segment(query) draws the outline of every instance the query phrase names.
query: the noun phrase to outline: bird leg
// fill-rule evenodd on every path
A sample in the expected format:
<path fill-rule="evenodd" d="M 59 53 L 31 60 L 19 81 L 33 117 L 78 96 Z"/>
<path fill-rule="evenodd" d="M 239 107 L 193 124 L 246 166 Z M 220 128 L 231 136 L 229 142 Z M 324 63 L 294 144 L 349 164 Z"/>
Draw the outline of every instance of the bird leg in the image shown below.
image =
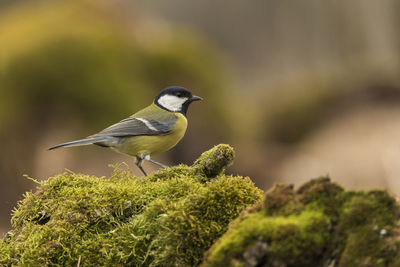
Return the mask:
<path fill-rule="evenodd" d="M 147 174 L 144 170 L 142 166 L 142 163 L 144 160 L 150 162 L 159 166 L 163 168 L 169 168 L 169 166 L 163 164 L 158 162 L 151 159 L 149 154 L 140 154 L 135 157 L 135 163 L 138 167 L 143 173 L 146 177 L 147 175 Z"/>
<path fill-rule="evenodd" d="M 150 158 L 149 156 L 148 158 L 144 158 L 144 160 L 148 161 L 159 166 L 163 168 L 169 168 L 169 166 L 163 164 L 158 162 L 151 159 Z"/>
<path fill-rule="evenodd" d="M 140 170 L 141 170 L 145 177 L 146 175 L 147 177 L 147 173 L 144 170 L 142 166 L 143 159 L 142 156 L 136 156 L 135 159 L 135 163 Z"/>
<path fill-rule="evenodd" d="M 138 165 L 138 167 L 142 172 L 144 175 L 145 176 L 147 176 L 147 173 L 146 173 L 141 165 Z"/>

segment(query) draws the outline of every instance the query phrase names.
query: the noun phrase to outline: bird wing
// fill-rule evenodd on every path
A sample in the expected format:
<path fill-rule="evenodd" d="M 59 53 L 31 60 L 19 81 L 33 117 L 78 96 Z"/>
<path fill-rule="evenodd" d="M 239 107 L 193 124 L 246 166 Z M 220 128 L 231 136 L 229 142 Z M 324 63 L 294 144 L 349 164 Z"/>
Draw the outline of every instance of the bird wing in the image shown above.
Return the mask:
<path fill-rule="evenodd" d="M 109 127 L 94 135 L 90 136 L 91 137 L 109 136 L 118 137 L 137 136 L 141 136 L 145 135 L 150 136 L 166 134 L 172 131 L 174 125 L 178 117 L 174 116 L 169 118 L 169 120 L 164 121 L 160 121 L 152 119 L 148 119 L 137 117 L 130 117 L 110 126 Z"/>

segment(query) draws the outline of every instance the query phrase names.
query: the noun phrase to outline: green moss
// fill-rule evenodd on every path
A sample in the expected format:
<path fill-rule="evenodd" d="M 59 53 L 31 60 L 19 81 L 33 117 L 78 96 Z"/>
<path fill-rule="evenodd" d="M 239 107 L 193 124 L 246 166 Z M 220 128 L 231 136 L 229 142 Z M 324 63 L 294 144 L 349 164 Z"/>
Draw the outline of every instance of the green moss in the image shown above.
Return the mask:
<path fill-rule="evenodd" d="M 394 198 L 384 191 L 373 190 L 369 192 L 364 192 L 350 193 L 351 197 L 343 206 L 341 217 L 338 229 L 346 232 L 346 245 L 340 259 L 343 266 L 388 266 L 390 262 L 396 258 L 400 258 L 397 254 L 400 245 L 394 239 L 398 226 L 395 222 L 399 219 L 399 208 L 396 203 Z"/>
<path fill-rule="evenodd" d="M 5 241 L 0 241 L 0 265 L 43 266 L 76 266 L 80 258 L 82 266 L 193 266 L 199 263 L 203 254 L 226 230 L 230 221 L 248 206 L 259 202 L 263 193 L 256 188 L 249 178 L 228 176 L 220 172 L 212 181 L 204 181 L 204 175 L 195 175 L 194 171 L 199 166 L 190 167 L 182 165 L 160 171 L 147 177 L 133 177 L 126 171 L 116 168 L 114 174 L 108 179 L 69 172 L 48 179 L 42 182 L 36 191 L 27 193 L 14 212 L 12 220 L 13 236 Z M 225 155 L 233 155 L 233 149 L 224 145 L 215 147 L 208 155 L 214 157 L 214 151 L 231 151 Z M 204 167 L 210 165 L 215 166 L 212 158 L 207 158 L 205 153 L 201 158 Z M 221 157 L 217 157 L 218 165 L 222 169 L 227 167 L 220 164 Z M 229 164 L 233 158 L 229 157 Z"/>
<path fill-rule="evenodd" d="M 265 194 L 262 206 L 258 205 L 244 213 L 232 223 L 229 229 L 212 247 L 205 255 L 202 266 L 395 266 L 400 260 L 400 244 L 398 238 L 400 228 L 397 222 L 400 218 L 399 207 L 394 198 L 385 191 L 381 190 L 363 191 L 346 191 L 326 177 L 322 177 L 310 181 L 302 186 L 295 192 L 293 186 L 281 184 L 276 185 Z"/>
<path fill-rule="evenodd" d="M 266 262 L 265 256 L 271 262 L 278 262 L 300 266 L 309 266 L 310 255 L 317 253 L 322 254 L 325 240 L 329 238 L 329 222 L 322 213 L 318 212 L 305 211 L 299 215 L 284 217 L 280 216 L 274 217 L 265 216 L 263 212 L 252 214 L 235 228 L 229 231 L 224 239 L 217 243 L 215 249 L 208 259 L 207 264 L 211 266 L 233 266 L 238 262 L 248 261 L 252 256 L 255 246 L 260 246 L 260 241 L 265 244 L 264 255 L 260 254 L 258 260 L 262 262 Z M 290 254 L 290 258 L 286 257 Z"/>
<path fill-rule="evenodd" d="M 295 200 L 295 195 L 294 186 L 292 185 L 280 184 L 276 184 L 269 190 L 265 193 L 264 198 L 263 204 L 265 209 L 268 214 L 273 214 L 277 213 L 282 214 L 283 210 L 281 209 L 286 206 L 286 211 L 290 213 L 294 210 L 297 210 L 297 204 L 298 204 Z"/>
<path fill-rule="evenodd" d="M 255 187 L 249 178 L 227 176 L 222 171 L 233 161 L 234 151 L 229 145 L 219 145 L 204 153 L 192 166 L 180 165 L 159 171 L 147 177 L 132 177 L 129 172 L 116 167 L 112 176 L 107 179 L 68 172 L 41 182 L 35 193 L 28 192 L 15 210 L 12 220 L 13 229 L 0 243 L 0 266 L 76 266 L 79 261 L 82 266 L 198 266 L 285 266 L 289 267 L 322 266 L 400 266 L 400 227 L 397 223 L 400 219 L 399 205 L 391 195 L 382 190 L 360 191 L 346 191 L 326 177 L 311 180 L 296 190 L 292 185 L 278 184 L 266 192 L 262 202 L 260 190 Z"/>
<path fill-rule="evenodd" d="M 223 172 L 227 166 L 229 166 L 233 163 L 234 155 L 235 157 L 234 150 L 228 145 L 221 145 L 216 146 L 210 150 L 205 152 L 197 159 L 193 165 L 193 172 L 198 175 L 203 175 L 208 178 L 212 178 Z"/>

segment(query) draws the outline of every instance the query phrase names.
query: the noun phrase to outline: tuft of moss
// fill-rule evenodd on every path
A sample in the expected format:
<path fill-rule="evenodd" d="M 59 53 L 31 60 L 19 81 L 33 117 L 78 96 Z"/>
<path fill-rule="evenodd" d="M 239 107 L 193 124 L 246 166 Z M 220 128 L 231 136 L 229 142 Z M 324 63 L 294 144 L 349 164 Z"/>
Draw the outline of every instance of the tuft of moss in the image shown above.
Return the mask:
<path fill-rule="evenodd" d="M 211 178 L 215 177 L 221 173 L 229 166 L 233 163 L 234 158 L 235 154 L 231 146 L 225 144 L 221 144 L 205 152 L 197 159 L 193 165 L 193 173 L 197 175 L 201 175 L 206 177 Z"/>
<path fill-rule="evenodd" d="M 58 175 L 40 183 L 35 193 L 27 192 L 14 211 L 12 222 L 12 234 L 0 242 L 0 266 L 76 266 L 79 261 L 81 266 L 195 266 L 199 264 L 205 251 L 227 230 L 229 222 L 235 218 L 247 207 L 261 201 L 262 191 L 254 186 L 250 179 L 225 175 L 223 171 L 233 160 L 233 149 L 226 145 L 219 145 L 202 155 L 192 167 L 181 165 L 163 170 L 146 177 L 132 177 L 129 172 L 116 167 L 112 176 L 107 179 L 69 172 Z M 214 178 L 211 182 L 203 179 L 212 172 Z"/>
<path fill-rule="evenodd" d="M 295 191 L 292 185 L 277 184 L 265 194 L 262 206 L 258 204 L 248 209 L 232 222 L 228 230 L 205 254 L 202 266 L 322 266 L 399 266 L 400 258 L 400 241 L 398 237 L 400 232 L 400 227 L 397 223 L 400 219 L 399 205 L 392 196 L 383 190 L 359 191 L 346 191 L 327 177 L 322 177 L 308 182 Z"/>
<path fill-rule="evenodd" d="M 265 193 L 264 198 L 263 204 L 265 209 L 267 213 L 272 214 L 276 212 L 281 212 L 281 208 L 288 205 L 289 203 L 293 203 L 294 201 L 295 194 L 294 187 L 293 185 L 281 184 L 275 184 L 272 188 Z"/>

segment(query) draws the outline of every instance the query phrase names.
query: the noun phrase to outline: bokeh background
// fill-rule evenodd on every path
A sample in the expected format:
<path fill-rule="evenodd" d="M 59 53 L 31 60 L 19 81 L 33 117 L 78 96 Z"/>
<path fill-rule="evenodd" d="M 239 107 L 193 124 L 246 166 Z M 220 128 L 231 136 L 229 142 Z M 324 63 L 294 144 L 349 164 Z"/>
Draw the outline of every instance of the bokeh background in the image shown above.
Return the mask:
<path fill-rule="evenodd" d="M 140 0 L 33 1 L 1 0 L 0 5 L 0 133 L 1 140 L 0 181 L 0 234 L 8 230 L 11 211 L 24 192 L 34 188 L 36 184 L 22 175 L 43 179 L 67 170 L 107 177 L 113 170 L 108 165 L 125 162 L 134 174 L 140 175 L 130 158 L 96 146 L 46 151 L 49 146 L 90 135 L 148 105 L 162 88 L 172 85 L 185 86 L 206 100 L 192 105 L 188 113 L 189 127 L 186 136 L 177 147 L 154 159 L 173 165 L 181 162 L 190 164 L 200 153 L 218 143 L 229 143 L 235 147 L 237 154 L 235 164 L 227 171 L 251 177 L 260 188 L 266 189 L 276 182 L 301 183 L 310 178 L 328 174 L 336 181 L 352 189 L 385 188 L 400 195 L 400 2 L 396 0 L 377 0 L 332 1 L 308 0 L 298 1 L 278 0 L 230 1 Z M 147 164 L 144 168 L 156 170 Z"/>

